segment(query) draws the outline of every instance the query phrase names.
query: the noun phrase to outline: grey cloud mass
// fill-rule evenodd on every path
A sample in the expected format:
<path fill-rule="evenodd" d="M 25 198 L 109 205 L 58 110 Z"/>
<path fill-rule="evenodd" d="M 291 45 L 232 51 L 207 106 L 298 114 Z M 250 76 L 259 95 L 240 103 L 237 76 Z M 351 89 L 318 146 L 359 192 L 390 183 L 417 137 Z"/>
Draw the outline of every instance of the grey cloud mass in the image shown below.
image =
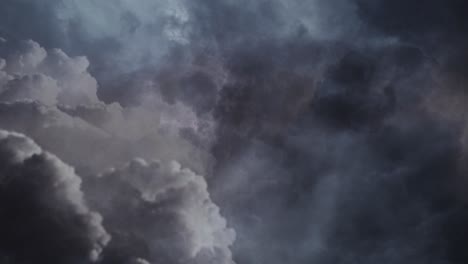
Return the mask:
<path fill-rule="evenodd" d="M 7 219 L 0 226 L 9 235 L 0 240 L 0 262 L 17 264 L 42 263 L 203 264 L 408 263 L 458 264 L 467 262 L 467 124 L 466 110 L 468 5 L 462 0 L 308 0 L 116 0 L 112 1 L 70 0 L 1 0 L 0 5 L 0 129 L 7 130 L 0 139 L 3 179 L 19 175 L 17 181 L 0 181 L 1 204 Z M 24 232 L 9 232 L 18 229 L 10 218 L 27 227 Z M 45 244 L 43 232 L 51 234 L 52 241 Z M 57 179 L 64 184 L 54 189 Z M 62 241 L 70 241 L 64 251 Z"/>
<path fill-rule="evenodd" d="M 226 221 L 220 214 L 220 209 L 212 201 L 207 189 L 207 184 L 204 178 L 185 168 L 175 161 L 168 163 L 162 163 L 158 161 L 147 162 L 141 159 L 136 159 L 119 169 L 111 169 L 90 182 L 85 186 L 91 203 L 96 205 L 104 215 L 104 222 L 112 231 L 113 240 L 109 245 L 109 255 L 104 256 L 104 263 L 121 263 L 126 260 L 138 257 L 143 257 L 151 263 L 221 263 L 232 264 L 232 254 L 229 248 L 235 239 L 235 231 L 227 227 Z M 107 192 L 102 192 L 102 188 L 109 188 Z M 113 250 L 118 255 L 113 255 Z"/>
<path fill-rule="evenodd" d="M 75 173 L 72 167 L 65 164 L 52 154 L 45 152 L 29 138 L 17 133 L 8 132 L 0 130 L 1 187 L 0 191 L 1 203 L 0 215 L 2 216 L 1 224 L 0 254 L 1 258 L 18 263 L 32 263 L 38 261 L 52 263 L 64 263 L 89 262 L 98 260 L 103 249 L 111 238 L 102 225 L 102 216 L 95 211 L 91 211 L 85 202 L 81 188 L 81 179 Z"/>
<path fill-rule="evenodd" d="M 99 100 L 96 94 L 97 82 L 87 71 L 88 61 L 82 57 L 69 57 L 59 49 L 47 51 L 34 41 L 21 41 L 10 45 L 6 41 L 4 48 L 6 59 L 2 59 L 2 89 L 0 107 L 0 117 L 2 128 L 27 134 L 45 148 L 52 151 L 77 168 L 82 177 L 76 175 L 73 168 L 66 165 L 51 154 L 42 154 L 42 149 L 30 139 L 15 132 L 5 132 L 5 176 L 1 183 L 5 191 L 4 217 L 13 218 L 30 213 L 34 216 L 28 219 L 33 225 L 22 234 L 12 230 L 4 239 L 0 252 L 5 260 L 26 264 L 38 258 L 42 263 L 81 263 L 85 262 L 114 263 L 157 263 L 163 260 L 168 263 L 233 263 L 230 248 L 236 233 L 227 227 L 227 222 L 220 214 L 220 209 L 211 201 L 205 178 L 188 169 L 182 169 L 178 162 L 169 160 L 177 159 L 203 172 L 205 165 L 211 163 L 211 156 L 206 149 L 200 149 L 192 143 L 197 138 L 205 138 L 211 133 L 210 120 L 197 117 L 190 108 L 179 105 L 171 105 L 157 98 L 149 97 L 138 106 L 122 107 L 118 103 L 107 104 Z M 161 169 L 155 161 L 149 164 L 139 158 L 118 171 L 99 174 L 111 167 L 133 160 L 137 155 L 153 159 L 161 156 Z M 125 219 L 130 220 L 140 214 L 144 216 L 144 225 L 135 222 L 135 226 L 120 224 L 114 220 Z M 56 199 L 67 201 L 73 198 L 71 207 L 79 202 L 77 212 L 54 204 Z M 15 202 L 13 198 L 21 199 L 22 191 L 28 192 L 31 187 L 32 198 L 23 197 L 25 205 Z M 136 252 L 121 247 L 121 242 L 125 245 L 142 245 Z M 20 173 L 18 186 L 11 184 L 8 178 Z M 90 211 L 87 216 L 85 200 L 89 200 L 92 207 L 100 213 Z M 86 232 L 85 220 L 93 224 L 89 236 L 81 232 Z M 13 227 L 14 222 L 5 220 L 5 232 Z M 61 178 L 70 179 L 70 186 L 65 184 L 62 191 Z M 49 229 L 53 232 L 58 232 L 57 236 L 44 233 Z M 81 192 L 81 179 L 86 187 L 85 193 Z M 57 198 L 48 188 L 57 188 Z M 20 165 L 11 168 L 8 164 L 14 161 Z M 115 194 L 107 188 L 115 184 Z M 122 197 L 121 189 L 131 192 Z M 42 248 L 50 238 L 50 247 Z M 43 174 L 37 183 L 33 178 Z M 73 220 L 83 215 L 84 220 Z M 31 242 L 21 244 L 24 239 Z M 191 130 L 189 139 L 186 132 Z M 25 182 L 30 178 L 34 183 Z"/>

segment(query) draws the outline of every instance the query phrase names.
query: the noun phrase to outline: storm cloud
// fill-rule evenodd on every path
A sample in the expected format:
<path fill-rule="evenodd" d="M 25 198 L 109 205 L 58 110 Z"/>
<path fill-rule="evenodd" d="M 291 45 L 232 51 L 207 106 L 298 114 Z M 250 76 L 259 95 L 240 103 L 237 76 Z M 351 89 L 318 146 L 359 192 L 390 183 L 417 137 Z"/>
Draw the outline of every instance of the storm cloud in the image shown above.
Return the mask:
<path fill-rule="evenodd" d="M 73 168 L 65 164 L 52 154 L 45 152 L 30 139 L 20 134 L 0 131 L 1 175 L 1 208 L 0 213 L 2 217 L 0 227 L 2 235 L 0 243 L 0 253 L 1 257 L 14 263 L 30 263 L 38 261 L 52 263 L 75 263 L 79 261 L 96 261 L 110 238 L 101 223 L 102 217 L 96 211 L 91 211 L 85 202 L 81 188 L 81 178 L 75 174 Z"/>
<path fill-rule="evenodd" d="M 113 239 L 100 244 L 96 260 L 105 263 L 327 263 L 466 263 L 467 182 L 466 61 L 467 4 L 460 0 L 401 1 L 331 0 L 275 0 L 271 1 L 223 0 L 143 0 L 139 1 L 119 0 L 108 2 L 59 0 L 3 0 L 0 6 L 0 128 L 21 133 L 75 168 L 82 181 L 83 204 L 102 215 L 102 227 Z M 22 255 L 12 233 L 1 252 L 9 262 L 29 263 L 36 251 Z M 82 257 L 84 252 L 96 247 L 92 235 L 87 237 L 76 252 L 72 246 L 61 262 Z M 52 252 L 60 245 L 52 244 L 43 252 Z M 59 223 L 45 221 L 48 226 L 63 228 Z M 31 217 L 32 227 L 43 222 Z M 50 211 L 48 217 L 60 212 Z"/>

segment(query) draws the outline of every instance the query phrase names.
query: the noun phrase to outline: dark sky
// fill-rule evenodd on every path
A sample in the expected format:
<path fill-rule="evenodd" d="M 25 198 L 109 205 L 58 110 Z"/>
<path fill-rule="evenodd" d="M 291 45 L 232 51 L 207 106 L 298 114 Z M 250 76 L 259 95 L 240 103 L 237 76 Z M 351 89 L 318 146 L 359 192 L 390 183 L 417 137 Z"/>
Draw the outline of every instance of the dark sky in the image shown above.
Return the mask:
<path fill-rule="evenodd" d="M 256 0 L 123 0 L 103 1 L 81 0 L 0 0 L 0 126 L 0 250 L 0 262 L 10 264 L 145 263 L 160 264 L 298 264 L 313 263 L 326 264 L 409 263 L 460 264 L 468 262 L 467 131 L 468 92 L 468 2 L 460 0 Z"/>

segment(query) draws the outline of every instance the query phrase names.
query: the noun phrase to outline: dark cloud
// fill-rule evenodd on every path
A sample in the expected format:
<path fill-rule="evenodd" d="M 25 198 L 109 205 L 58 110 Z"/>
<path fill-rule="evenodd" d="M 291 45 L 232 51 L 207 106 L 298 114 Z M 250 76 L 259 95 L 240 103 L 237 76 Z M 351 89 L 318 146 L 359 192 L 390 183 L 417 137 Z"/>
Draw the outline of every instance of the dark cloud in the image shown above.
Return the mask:
<path fill-rule="evenodd" d="M 31 263 L 35 262 L 60 263 L 71 263 L 96 261 L 110 238 L 101 224 L 102 217 L 97 213 L 90 210 L 84 202 L 83 194 L 80 187 L 81 181 L 80 177 L 75 174 L 73 169 L 51 154 L 44 152 L 30 139 L 20 134 L 1 131 L 0 135 L 1 183 L 0 187 L 1 205 L 0 213 L 1 217 L 0 226 L 2 236 L 0 240 L 0 253 L 6 258 L 16 263 Z"/>
<path fill-rule="evenodd" d="M 466 14 L 468 6 L 465 1 L 455 0 L 444 1 L 436 0 L 426 1 L 423 4 L 417 1 L 367 1 L 357 1 L 359 8 L 359 13 L 364 21 L 377 30 L 386 34 L 400 38 L 404 41 L 420 47 L 426 53 L 438 61 L 442 66 L 445 73 L 450 75 L 454 78 L 461 79 L 466 83 L 466 60 L 468 55 L 465 48 L 467 44 L 468 39 L 464 33 L 468 28 L 468 20 Z"/>
<path fill-rule="evenodd" d="M 65 160 L 84 169 L 86 195 L 104 216 L 104 223 L 115 238 L 103 252 L 104 263 L 230 263 L 232 237 L 210 250 L 195 249 L 200 243 L 199 236 L 211 216 L 222 222 L 218 209 L 235 228 L 238 239 L 232 248 L 232 258 L 238 263 L 373 263 L 377 262 L 420 263 L 466 263 L 466 216 L 466 100 L 466 4 L 460 0 L 418 2 L 398 0 L 230 1 L 163 1 L 143 0 L 138 3 L 120 0 L 109 3 L 90 1 L 7 1 L 0 3 L 0 34 L 7 39 L 0 44 L 0 119 L 3 128 L 24 132 Z M 160 170 L 172 158 L 206 175 L 206 180 L 187 171 L 173 179 Z M 95 172 L 136 157 L 164 160 L 160 164 L 138 160 L 95 179 Z M 180 186 L 171 187 L 164 199 L 156 200 L 153 192 L 184 179 L 192 179 Z M 33 39 L 43 44 L 46 49 L 31 41 L 16 46 L 16 39 Z M 215 213 L 197 214 L 205 205 L 215 209 Z M 184 222 L 182 215 L 191 215 L 195 222 Z M 55 46 L 73 55 L 86 55 L 90 58 L 68 56 Z M 209 190 L 213 198 L 206 198 Z"/>
<path fill-rule="evenodd" d="M 456 182 L 460 172 L 457 168 L 462 149 L 460 142 L 463 131 L 461 123 L 453 124 L 423 111 L 431 93 L 444 93 L 437 78 L 445 70 L 423 50 L 403 42 L 386 40 L 354 46 L 338 41 L 319 42 L 309 38 L 292 39 L 293 45 L 276 42 L 235 50 L 226 68 L 233 80 L 222 88 L 220 100 L 215 113 L 218 123 L 218 141 L 213 150 L 218 161 L 213 186 L 215 200 L 219 200 L 239 235 L 233 252 L 241 263 L 270 262 L 309 263 L 315 261 L 325 263 L 369 263 L 385 261 L 408 263 L 416 261 L 457 263 L 464 255 L 456 245 L 466 243 L 446 227 L 466 216 L 463 202 L 454 194 Z M 452 229 L 464 230 L 464 225 Z"/>
<path fill-rule="evenodd" d="M 234 254 L 243 263 L 290 261 L 294 263 L 307 263 L 314 261 L 325 263 L 371 263 L 383 261 L 410 263 L 417 261 L 457 263 L 464 255 L 462 248 L 467 242 L 452 230 L 465 231 L 464 225 L 452 226 L 453 223 L 466 218 L 465 204 L 458 198 L 456 192 L 459 156 L 461 152 L 459 129 L 447 123 L 441 123 L 421 113 L 414 113 L 410 116 L 406 113 L 395 115 L 371 130 L 346 131 L 321 125 L 302 122 L 289 133 L 282 145 L 274 147 L 265 147 L 265 143 L 251 145 L 250 150 L 240 155 L 240 159 L 224 167 L 219 173 L 223 178 L 214 182 L 218 187 L 214 195 L 221 203 L 238 234 Z"/>

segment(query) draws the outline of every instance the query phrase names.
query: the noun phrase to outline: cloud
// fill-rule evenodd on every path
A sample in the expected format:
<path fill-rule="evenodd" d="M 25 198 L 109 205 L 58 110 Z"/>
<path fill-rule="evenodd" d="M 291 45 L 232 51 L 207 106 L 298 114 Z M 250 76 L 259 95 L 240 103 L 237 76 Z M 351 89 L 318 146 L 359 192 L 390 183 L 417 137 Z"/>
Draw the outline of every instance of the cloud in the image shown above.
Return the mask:
<path fill-rule="evenodd" d="M 464 177 L 466 150 L 466 119 L 464 113 L 466 77 L 466 5 L 457 0 L 439 1 L 374 1 L 352 0 L 274 1 L 220 0 L 187 1 L 119 0 L 112 2 L 45 0 L 41 2 L 5 0 L 0 3 L 0 32 L 8 41 L 1 40 L 0 79 L 0 122 L 3 127 L 24 132 L 44 147 L 85 172 L 84 184 L 93 204 L 101 210 L 115 240 L 102 254 L 105 263 L 180 261 L 166 248 L 150 243 L 149 234 L 160 235 L 162 225 L 169 231 L 179 226 L 186 243 L 168 235 L 169 246 L 189 261 L 209 262 L 220 256 L 223 262 L 231 253 L 215 253 L 199 249 L 213 243 L 211 231 L 199 233 L 189 231 L 209 221 L 190 210 L 198 207 L 186 202 L 201 189 L 208 188 L 213 198 L 236 229 L 238 243 L 231 246 L 233 258 L 240 263 L 286 263 L 465 262 L 464 239 L 466 212 L 465 184 L 458 183 Z M 108 167 L 136 158 L 161 159 L 160 168 L 169 168 L 172 158 L 206 177 L 206 187 L 195 177 L 185 175 L 172 179 L 153 162 L 135 161 L 96 180 L 92 175 Z M 166 213 L 160 208 L 192 213 L 194 222 L 187 222 L 183 216 Z M 43 44 L 45 49 L 31 41 L 16 46 L 15 39 L 34 39 Z M 189 183 L 193 183 L 195 191 L 187 191 Z M 117 191 L 104 192 L 113 185 Z M 176 199 L 164 201 L 165 194 Z"/>
<path fill-rule="evenodd" d="M 234 231 L 227 227 L 227 222 L 220 214 L 220 209 L 212 201 L 208 192 L 205 179 L 188 169 L 182 168 L 178 162 L 162 163 L 157 161 L 147 162 L 141 159 L 136 159 L 121 168 L 112 169 L 84 185 L 89 201 L 104 214 L 104 223 L 109 229 L 114 239 L 109 245 L 109 250 L 104 253 L 104 263 L 142 257 L 153 263 L 233 263 L 230 249 L 235 237 Z M 124 255 L 119 259 L 112 259 L 116 254 Z M 102 188 L 107 188 L 107 192 L 102 192 Z"/>
<path fill-rule="evenodd" d="M 61 111 L 54 106 L 48 106 L 36 101 L 18 101 L 11 103 L 0 103 L 0 113 L 1 127 L 5 129 L 20 132 L 28 135 L 44 148 L 55 153 L 68 163 L 78 168 L 89 168 L 94 170 L 98 170 L 103 166 L 110 163 L 115 156 L 105 155 L 99 154 L 104 147 L 108 145 L 110 138 L 109 134 L 79 118 L 72 117 Z M 88 160 L 91 154 L 94 159 Z M 115 148 L 109 147 L 109 151 Z"/>
<path fill-rule="evenodd" d="M 230 247 L 234 240 L 234 231 L 228 228 L 226 220 L 220 215 L 220 210 L 211 200 L 205 178 L 188 169 L 182 169 L 178 162 L 167 163 L 174 158 L 200 172 L 208 171 L 211 158 L 208 150 L 213 131 L 210 115 L 199 116 L 179 101 L 169 103 L 154 95 L 147 96 L 136 106 L 122 106 L 118 103 L 106 104 L 97 98 L 97 82 L 88 72 L 89 63 L 85 57 L 70 57 L 58 49 L 46 50 L 33 41 L 20 42 L 18 49 L 15 41 L 8 41 L 3 47 L 1 70 L 0 117 L 2 128 L 25 133 L 35 140 L 43 148 L 53 152 L 74 166 L 83 174 L 84 194 L 80 193 L 80 199 L 85 199 L 104 217 L 93 220 L 103 225 L 113 238 L 113 242 L 103 241 L 91 256 L 100 263 L 154 263 L 163 261 L 167 263 L 233 263 Z M 137 159 L 121 169 L 116 169 L 96 179 L 96 174 L 111 166 L 116 166 L 138 156 L 150 159 L 159 158 L 164 165 L 154 162 L 148 163 Z M 75 258 L 72 252 L 62 252 L 70 258 Z M 52 227 L 62 228 L 57 223 L 51 222 Z M 56 217 L 57 212 L 51 211 L 50 218 Z M 115 190 L 108 190 L 109 185 L 115 185 Z M 31 222 L 40 222 L 40 219 L 31 218 Z M 133 218 L 137 215 L 141 216 L 140 222 Z M 122 221 L 129 221 L 126 225 Z M 72 224 L 65 222 L 65 226 Z"/>
<path fill-rule="evenodd" d="M 2 87 L 3 92 L 0 96 L 0 100 L 4 102 L 22 100 L 26 98 L 33 99 L 46 103 L 44 104 L 53 105 L 57 103 L 57 97 L 59 93 L 60 89 L 57 85 L 56 81 L 49 77 L 41 74 L 31 75 L 21 77 L 14 79 L 9 80 L 4 87 Z"/>
<path fill-rule="evenodd" d="M 73 106 L 81 104 L 91 104 L 99 102 L 97 95 L 97 82 L 87 71 L 89 64 L 88 60 L 84 57 L 77 57 L 71 58 L 62 51 L 58 49 L 54 49 L 47 51 L 37 43 L 31 40 L 19 42 L 19 48 L 13 50 L 9 45 L 8 41 L 2 45 L 0 54 L 4 54 L 5 58 L 2 59 L 0 89 L 0 100 L 9 102 L 26 99 L 37 100 L 49 105 L 53 105 L 60 103 Z M 11 45 L 15 45 L 18 43 L 12 43 Z"/>
<path fill-rule="evenodd" d="M 102 218 L 98 213 L 91 211 L 85 202 L 81 188 L 81 179 L 75 173 L 73 168 L 60 161 L 56 156 L 44 151 L 30 139 L 23 135 L 1 130 L 0 135 L 1 182 L 0 189 L 2 218 L 0 225 L 2 236 L 0 240 L 0 254 L 17 263 L 30 262 L 65 263 L 76 263 L 76 261 L 96 261 L 110 238 L 101 223 Z"/>
<path fill-rule="evenodd" d="M 97 98 L 97 82 L 88 71 L 89 61 L 83 57 L 70 57 L 60 50 L 54 49 L 47 51 L 34 41 L 8 41 L 0 50 L 5 58 L 0 65 L 0 118 L 3 124 L 3 128 L 17 131 L 29 135 L 45 148 L 52 151 L 68 162 L 80 169 L 90 169 L 94 172 L 125 162 L 135 156 L 139 156 L 151 159 L 155 158 L 180 160 L 200 172 L 205 172 L 205 164 L 209 163 L 211 158 L 207 150 L 208 143 L 213 133 L 213 126 L 209 116 L 200 118 L 188 107 L 180 103 L 170 104 L 155 96 L 147 96 L 138 106 L 122 107 L 118 103 L 106 104 Z"/>
<path fill-rule="evenodd" d="M 163 124 L 149 111 L 142 109 L 123 109 L 117 106 L 82 106 L 75 108 L 48 106 L 36 101 L 20 101 L 11 103 L 0 103 L 0 120 L 2 128 L 28 134 L 43 147 L 56 154 L 79 170 L 85 170 L 97 173 L 109 167 L 123 163 L 136 156 L 152 159 L 160 157 L 164 160 L 179 159 L 198 171 L 203 172 L 206 164 L 210 164 L 212 158 L 206 149 L 196 147 L 190 142 L 194 141 L 179 135 L 180 129 L 169 124 Z"/>
<path fill-rule="evenodd" d="M 149 264 L 149 262 L 143 259 L 139 258 L 135 259 L 130 263 L 135 264 Z"/>

